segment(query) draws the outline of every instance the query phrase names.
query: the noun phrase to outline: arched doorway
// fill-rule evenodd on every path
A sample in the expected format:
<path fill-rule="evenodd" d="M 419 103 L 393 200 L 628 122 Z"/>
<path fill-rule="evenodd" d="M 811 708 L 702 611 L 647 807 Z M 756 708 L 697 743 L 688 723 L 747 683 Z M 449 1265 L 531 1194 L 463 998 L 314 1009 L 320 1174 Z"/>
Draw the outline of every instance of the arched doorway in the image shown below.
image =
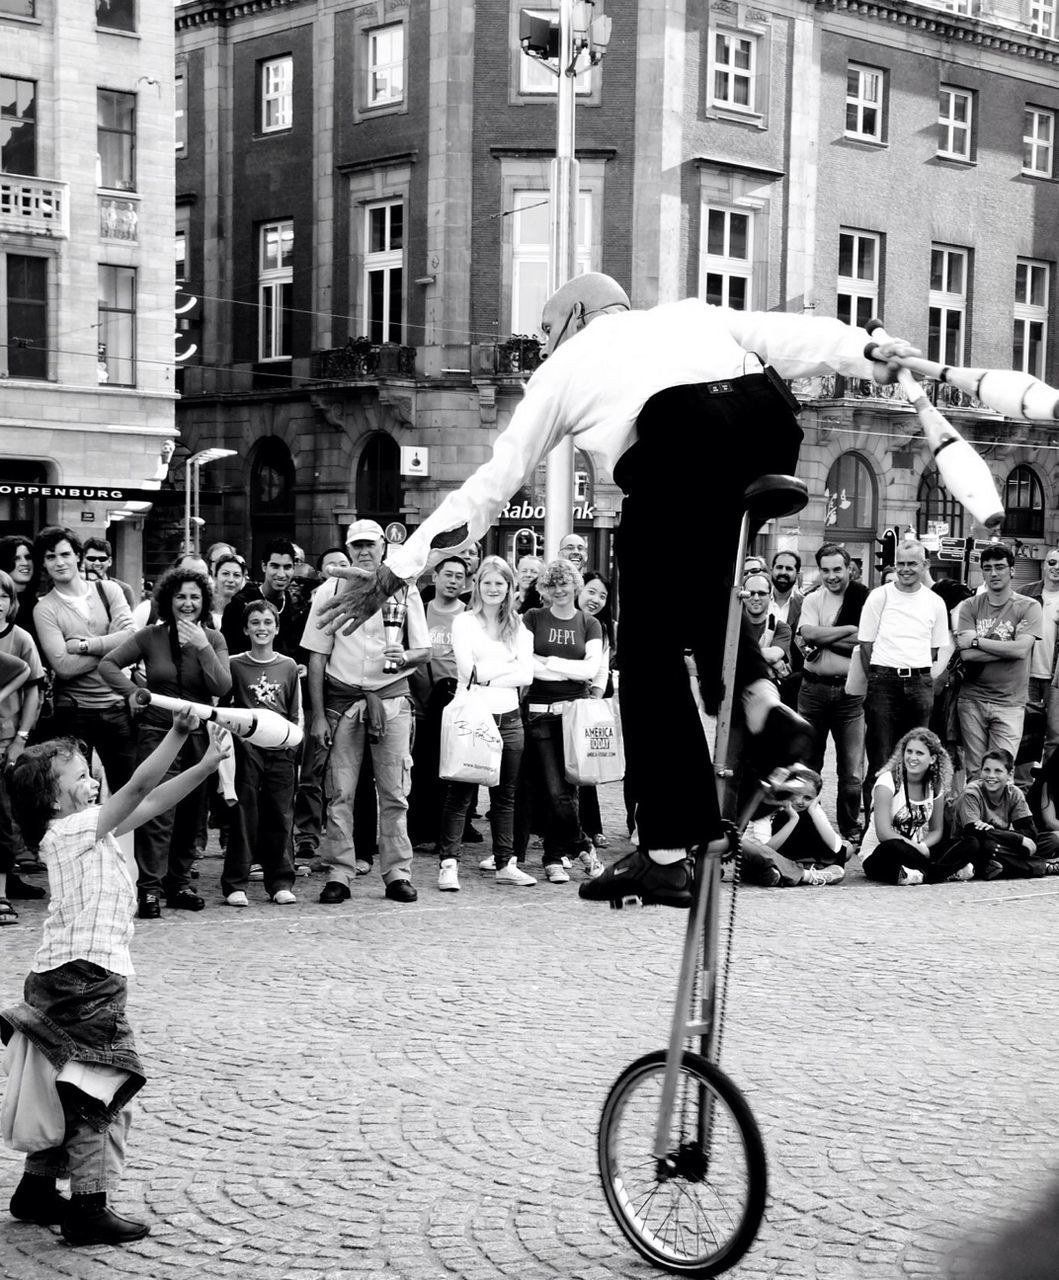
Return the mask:
<path fill-rule="evenodd" d="M 252 451 L 250 462 L 248 504 L 249 528 L 247 532 L 250 549 L 250 574 L 256 579 L 263 557 L 263 548 L 271 538 L 283 536 L 296 541 L 296 520 L 294 490 L 295 467 L 289 449 L 279 437 L 269 436 L 259 440 Z"/>
<path fill-rule="evenodd" d="M 402 490 L 400 474 L 400 449 L 392 437 L 383 432 L 375 432 L 366 442 L 357 465 L 356 476 L 356 517 L 374 519 L 385 527 L 388 522 L 401 520 Z"/>
<path fill-rule="evenodd" d="M 870 585 L 877 585 L 870 581 L 873 564 L 876 533 L 878 527 L 877 488 L 872 468 L 862 455 L 851 451 L 837 457 L 829 471 L 825 487 L 826 508 L 824 526 L 824 538 L 844 545 L 853 560 L 859 564 L 863 580 Z"/>

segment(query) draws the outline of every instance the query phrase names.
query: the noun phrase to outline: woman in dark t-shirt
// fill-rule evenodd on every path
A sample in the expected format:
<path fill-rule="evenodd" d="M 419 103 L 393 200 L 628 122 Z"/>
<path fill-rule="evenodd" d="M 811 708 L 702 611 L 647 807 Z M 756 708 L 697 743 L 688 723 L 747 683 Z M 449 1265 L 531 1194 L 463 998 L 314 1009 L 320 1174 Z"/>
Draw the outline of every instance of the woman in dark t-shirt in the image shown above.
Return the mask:
<path fill-rule="evenodd" d="M 599 667 L 602 653 L 602 631 L 598 621 L 579 610 L 576 602 L 584 580 L 570 561 L 555 560 L 547 565 L 536 582 L 545 606 L 523 613 L 523 624 L 534 636 L 534 678 L 523 703 L 526 742 L 522 782 L 516 804 L 515 845 L 519 860 L 523 860 L 531 825 L 530 812 L 544 839 L 543 867 L 549 883 L 564 883 L 570 881 L 561 861 L 581 859 L 587 871 L 596 861 L 591 840 L 582 832 L 577 805 L 577 787 L 566 780 L 563 744 L 562 711 L 569 702 L 588 696 L 589 684 Z"/>

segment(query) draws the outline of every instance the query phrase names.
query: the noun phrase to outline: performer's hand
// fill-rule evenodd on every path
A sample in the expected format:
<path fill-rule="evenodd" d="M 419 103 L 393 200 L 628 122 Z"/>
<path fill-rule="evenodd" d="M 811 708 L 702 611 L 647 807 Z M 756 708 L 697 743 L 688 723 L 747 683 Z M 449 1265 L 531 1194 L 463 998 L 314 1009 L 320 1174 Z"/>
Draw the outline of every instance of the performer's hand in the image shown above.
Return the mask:
<path fill-rule="evenodd" d="M 343 635 L 349 635 L 380 609 L 384 600 L 405 584 L 383 564 L 373 571 L 357 567 L 329 566 L 328 575 L 341 579 L 343 584 L 333 598 L 320 607 L 317 627 L 332 635 L 341 630 Z"/>
<path fill-rule="evenodd" d="M 875 351 L 876 358 L 873 364 L 873 378 L 879 385 L 888 385 L 894 382 L 901 367 L 901 358 L 920 356 L 922 351 L 901 339 L 891 338 L 887 342 L 877 344 Z"/>

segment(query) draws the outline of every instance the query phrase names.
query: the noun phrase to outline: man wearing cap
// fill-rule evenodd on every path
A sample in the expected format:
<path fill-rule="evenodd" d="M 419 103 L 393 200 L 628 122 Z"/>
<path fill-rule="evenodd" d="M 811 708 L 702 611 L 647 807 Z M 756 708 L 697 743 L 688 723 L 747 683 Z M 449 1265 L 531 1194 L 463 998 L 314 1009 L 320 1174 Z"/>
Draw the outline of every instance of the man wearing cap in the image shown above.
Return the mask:
<path fill-rule="evenodd" d="M 320 895 L 321 903 L 336 904 L 348 899 L 357 874 L 353 832 L 353 806 L 361 764 L 367 751 L 371 754 L 379 805 L 379 844 L 381 871 L 387 899 L 404 903 L 416 901 L 417 893 L 411 883 L 412 849 L 407 830 L 407 810 L 410 785 L 412 717 L 408 680 L 409 671 L 431 657 L 430 636 L 417 589 L 389 575 L 394 595 L 407 606 L 404 638 L 389 644 L 382 624 L 381 601 L 354 632 L 330 634 L 318 625 L 323 611 L 344 584 L 339 578 L 323 584 L 315 593 L 302 638 L 302 647 L 309 652 L 309 691 L 312 739 L 330 752 L 327 768 L 328 811 L 324 846 L 332 872 Z M 346 545 L 350 563 L 373 577 L 377 573 L 387 546 L 381 525 L 363 518 L 349 526 Z M 385 671 L 387 660 L 395 669 Z"/>
<path fill-rule="evenodd" d="M 350 572 L 349 588 L 326 615 L 325 626 L 358 626 L 397 579 L 413 581 L 435 552 L 481 538 L 513 494 L 559 441 L 569 436 L 626 492 L 615 546 L 623 600 L 617 645 L 622 664 L 621 710 L 629 781 L 638 800 L 639 850 L 580 887 L 581 897 L 612 900 L 635 895 L 649 902 L 688 907 L 691 901 L 688 850 L 719 834 L 720 818 L 705 735 L 688 681 L 684 649 L 694 650 L 706 705 L 717 706 L 735 547 L 747 486 L 764 474 L 795 472 L 801 435 L 780 380 L 834 372 L 855 378 L 893 381 L 892 357 L 913 354 L 908 344 L 893 339 L 878 350 L 883 359 L 874 365 L 863 354 L 871 340 L 866 331 L 828 318 L 731 310 L 691 299 L 636 312 L 618 282 L 601 273 L 583 273 L 549 297 L 541 319 L 549 357 L 532 376 L 508 426 L 496 441 L 492 457 L 442 503 L 392 556 L 379 581 Z M 781 703 L 758 648 L 747 639 L 740 647 L 739 684 L 746 724 L 757 743 L 757 775 L 797 758 L 808 742 L 809 725 Z M 724 550 L 708 568 L 722 589 L 705 593 L 685 592 L 674 607 L 658 615 L 659 533 L 674 547 L 697 545 L 708 527 Z"/>

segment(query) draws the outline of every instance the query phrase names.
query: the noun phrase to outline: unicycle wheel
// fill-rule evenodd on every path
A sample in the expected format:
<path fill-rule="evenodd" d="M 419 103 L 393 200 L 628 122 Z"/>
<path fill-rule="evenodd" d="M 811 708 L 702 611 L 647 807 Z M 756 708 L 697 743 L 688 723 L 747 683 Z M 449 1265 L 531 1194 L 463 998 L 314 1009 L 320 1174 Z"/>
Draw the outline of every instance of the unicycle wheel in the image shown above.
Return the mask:
<path fill-rule="evenodd" d="M 766 1157 L 760 1132 L 746 1099 L 724 1072 L 697 1053 L 683 1053 L 665 1155 L 661 1160 L 653 1154 L 666 1062 L 666 1051 L 656 1051 L 633 1062 L 614 1083 L 603 1108 L 598 1137 L 598 1159 L 605 1197 L 618 1226 L 635 1249 L 650 1262 L 676 1274 L 700 1277 L 716 1276 L 732 1267 L 752 1244 L 763 1216 L 767 1189 Z"/>

